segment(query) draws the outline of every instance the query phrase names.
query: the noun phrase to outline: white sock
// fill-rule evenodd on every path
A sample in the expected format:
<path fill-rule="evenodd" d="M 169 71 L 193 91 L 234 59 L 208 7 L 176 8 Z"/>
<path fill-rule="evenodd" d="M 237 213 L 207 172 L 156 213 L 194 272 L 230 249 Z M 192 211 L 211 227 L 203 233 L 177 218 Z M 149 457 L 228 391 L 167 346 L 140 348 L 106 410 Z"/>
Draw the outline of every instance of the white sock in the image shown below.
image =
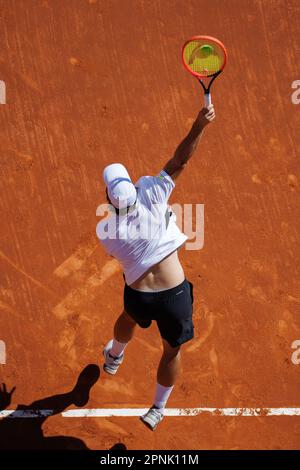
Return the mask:
<path fill-rule="evenodd" d="M 111 349 L 109 352 L 110 355 L 116 358 L 116 357 L 120 357 L 123 353 L 128 343 L 124 343 L 118 342 L 114 337 L 113 342 L 113 344 Z"/>
<path fill-rule="evenodd" d="M 174 386 L 168 387 L 163 386 L 158 383 L 157 382 L 156 389 L 156 390 L 154 402 L 155 407 L 161 409 L 159 410 L 163 410 L 170 396 Z"/>

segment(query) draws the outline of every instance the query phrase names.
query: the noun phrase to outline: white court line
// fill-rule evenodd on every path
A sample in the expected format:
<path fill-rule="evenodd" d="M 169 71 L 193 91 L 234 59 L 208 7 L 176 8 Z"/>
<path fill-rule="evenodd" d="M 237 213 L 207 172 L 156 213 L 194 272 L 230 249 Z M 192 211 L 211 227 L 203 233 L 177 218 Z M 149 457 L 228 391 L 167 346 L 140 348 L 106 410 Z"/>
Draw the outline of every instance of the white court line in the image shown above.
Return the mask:
<path fill-rule="evenodd" d="M 165 411 L 165 416 L 194 416 L 206 413 L 216 416 L 262 416 L 300 416 L 300 407 L 288 408 L 284 407 L 280 408 L 204 408 L 167 408 Z M 93 418 L 114 417 L 127 417 L 140 416 L 144 414 L 148 411 L 148 408 L 124 408 L 116 409 L 103 408 L 101 409 L 71 409 L 60 414 L 64 417 L 72 418 L 95 417 Z M 56 414 L 54 410 L 2 410 L 0 413 L 0 418 L 41 418 L 50 416 Z"/>
<path fill-rule="evenodd" d="M 166 408 L 164 414 L 166 416 L 195 416 L 204 413 L 208 413 L 213 415 L 228 416 L 279 416 L 283 415 L 292 416 L 300 416 L 300 408 Z M 110 417 L 115 416 L 119 417 L 134 416 L 139 416 L 146 413 L 149 408 L 145 409 L 81 409 L 83 410 L 76 409 L 72 409 L 62 413 L 63 417 Z"/>

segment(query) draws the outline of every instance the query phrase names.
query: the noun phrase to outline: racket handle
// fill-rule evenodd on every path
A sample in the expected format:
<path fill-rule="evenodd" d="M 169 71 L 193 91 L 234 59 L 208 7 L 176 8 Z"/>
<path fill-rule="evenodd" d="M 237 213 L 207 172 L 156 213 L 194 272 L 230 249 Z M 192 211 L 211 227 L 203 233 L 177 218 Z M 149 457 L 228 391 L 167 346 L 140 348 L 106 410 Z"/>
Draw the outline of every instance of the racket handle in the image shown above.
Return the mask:
<path fill-rule="evenodd" d="M 207 107 L 211 105 L 212 104 L 211 95 L 210 93 L 206 93 L 204 94 L 205 106 Z"/>

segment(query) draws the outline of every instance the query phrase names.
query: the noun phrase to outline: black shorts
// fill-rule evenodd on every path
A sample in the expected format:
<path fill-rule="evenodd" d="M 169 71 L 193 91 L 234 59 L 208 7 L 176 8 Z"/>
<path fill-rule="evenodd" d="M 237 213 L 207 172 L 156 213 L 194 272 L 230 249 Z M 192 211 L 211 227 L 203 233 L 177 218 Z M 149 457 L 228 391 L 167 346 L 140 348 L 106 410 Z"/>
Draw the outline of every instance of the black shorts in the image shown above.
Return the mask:
<path fill-rule="evenodd" d="M 194 337 L 194 327 L 192 318 L 193 310 L 193 284 L 186 280 L 179 285 L 173 288 L 164 291 L 152 292 L 143 292 L 133 289 L 125 283 L 124 294 L 124 306 L 125 310 L 138 324 L 141 328 L 148 328 L 151 324 L 152 320 L 156 321 L 161 335 L 172 347 L 176 347 L 190 340 Z"/>

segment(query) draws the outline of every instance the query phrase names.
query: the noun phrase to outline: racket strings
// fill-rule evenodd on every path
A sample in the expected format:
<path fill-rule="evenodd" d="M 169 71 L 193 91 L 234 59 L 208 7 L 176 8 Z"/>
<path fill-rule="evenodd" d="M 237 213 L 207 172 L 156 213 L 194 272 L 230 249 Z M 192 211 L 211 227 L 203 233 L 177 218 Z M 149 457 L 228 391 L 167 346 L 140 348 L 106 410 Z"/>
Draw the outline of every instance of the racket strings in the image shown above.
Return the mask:
<path fill-rule="evenodd" d="M 220 71 L 224 64 L 225 60 L 225 56 L 224 52 L 219 45 L 210 41 L 204 41 L 194 40 L 186 44 L 184 51 L 184 57 L 185 61 L 188 66 L 192 71 L 200 74 L 207 77 L 216 73 Z"/>

